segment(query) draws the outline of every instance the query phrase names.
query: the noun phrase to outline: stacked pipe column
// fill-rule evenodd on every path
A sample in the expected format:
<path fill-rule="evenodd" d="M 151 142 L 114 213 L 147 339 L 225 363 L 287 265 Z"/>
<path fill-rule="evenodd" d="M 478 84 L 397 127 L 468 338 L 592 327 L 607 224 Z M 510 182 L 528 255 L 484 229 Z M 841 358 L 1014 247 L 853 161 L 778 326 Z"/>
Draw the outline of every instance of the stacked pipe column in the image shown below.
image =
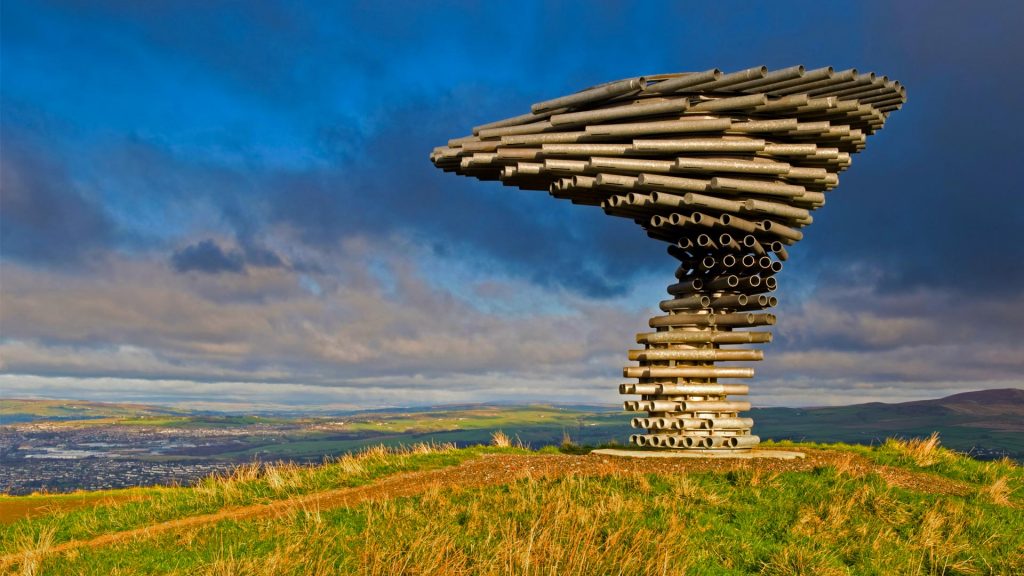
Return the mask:
<path fill-rule="evenodd" d="M 646 447 L 711 450 L 748 450 L 758 443 L 751 419 L 742 416 L 751 406 L 745 399 L 754 370 L 741 363 L 762 360 L 762 351 L 749 347 L 770 342 L 775 316 L 765 311 L 778 304 L 773 292 L 788 248 L 799 240 L 852 158 L 907 98 L 899 82 L 851 69 L 837 72 L 829 67 L 809 71 L 795 66 L 772 71 L 760 66 L 723 75 L 719 70 L 629 78 L 532 105 L 526 114 L 475 127 L 471 135 L 453 139 L 432 151 L 430 160 L 441 169 L 528 190 L 542 190 L 575 204 L 601 207 L 607 215 L 632 219 L 653 239 L 668 244 L 668 254 L 677 261 L 676 281 L 668 287 L 669 298 L 660 303 L 662 314 L 649 319 L 652 330 L 636 337 L 643 348 L 629 351 L 629 359 L 638 364 L 625 367 L 621 393 L 637 397 L 623 403 L 642 433 L 632 435 L 631 442 Z"/>
<path fill-rule="evenodd" d="M 739 415 L 751 407 L 743 397 L 750 391 L 746 384 L 720 382 L 720 379 L 744 379 L 754 377 L 753 368 L 715 365 L 720 362 L 746 362 L 763 360 L 763 352 L 748 345 L 771 342 L 771 332 L 747 328 L 775 324 L 775 315 L 758 312 L 777 304 L 777 298 L 766 293 L 775 289 L 775 273 L 781 270 L 781 261 L 768 256 L 762 248 L 758 253 L 738 242 L 727 232 L 714 239 L 707 234 L 699 236 L 697 245 L 684 244 L 671 252 L 682 260 L 677 272 L 678 282 L 668 287 L 670 298 L 661 302 L 659 307 L 667 314 L 651 318 L 649 324 L 656 332 L 638 334 L 637 340 L 645 349 L 629 351 L 629 359 L 640 364 L 624 368 L 625 378 L 637 378 L 639 382 L 622 384 L 619 393 L 641 395 L 641 399 L 624 402 L 627 410 L 648 412 L 647 417 L 634 417 L 630 424 L 647 432 L 631 436 L 631 442 L 640 446 L 703 449 L 749 449 L 760 441 L 752 434 L 753 420 Z"/>

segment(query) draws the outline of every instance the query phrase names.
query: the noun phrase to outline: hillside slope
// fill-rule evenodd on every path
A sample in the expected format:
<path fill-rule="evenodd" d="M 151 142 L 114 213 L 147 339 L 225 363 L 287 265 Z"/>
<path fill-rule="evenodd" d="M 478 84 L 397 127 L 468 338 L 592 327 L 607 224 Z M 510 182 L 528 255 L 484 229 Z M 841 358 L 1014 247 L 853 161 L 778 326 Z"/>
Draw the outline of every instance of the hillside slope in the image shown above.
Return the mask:
<path fill-rule="evenodd" d="M 506 448 L 422 446 L 399 452 L 378 448 L 316 467 L 249 465 L 226 477 L 212 478 L 194 487 L 104 492 L 99 500 L 49 508 L 59 497 L 38 496 L 0 499 L 0 569 L 36 574 L 327 574 L 355 572 L 373 574 L 696 573 L 1020 573 L 1024 568 L 1024 472 L 1009 462 L 982 463 L 942 450 L 930 442 L 889 442 L 880 447 L 786 445 L 806 451 L 806 460 L 733 461 L 630 459 Z"/>
<path fill-rule="evenodd" d="M 780 440 L 800 440 L 877 444 L 889 437 L 925 437 L 936 430 L 942 438 L 943 445 L 983 458 L 1008 456 L 1020 459 L 1024 458 L 1024 389 L 995 389 L 958 394 L 938 399 L 897 403 L 870 403 L 846 406 L 799 409 L 791 408 L 765 408 L 752 410 L 758 434 L 765 438 Z"/>
<path fill-rule="evenodd" d="M 182 416 L 193 413 L 187 410 L 140 404 L 96 402 L 63 400 L 25 399 L 5 399 L 0 399 L 0 425 L 9 425 L 17 423 L 40 421 L 67 421 L 107 418 L 134 418 L 175 415 Z"/>

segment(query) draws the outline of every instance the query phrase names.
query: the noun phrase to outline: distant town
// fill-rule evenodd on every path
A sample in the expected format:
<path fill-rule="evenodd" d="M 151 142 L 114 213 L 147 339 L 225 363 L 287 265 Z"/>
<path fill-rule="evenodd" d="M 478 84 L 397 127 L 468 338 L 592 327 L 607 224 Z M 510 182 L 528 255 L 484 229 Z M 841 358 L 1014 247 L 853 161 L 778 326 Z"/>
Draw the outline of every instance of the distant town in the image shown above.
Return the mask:
<path fill-rule="evenodd" d="M 626 416 L 615 407 L 530 405 L 524 406 L 465 405 L 409 410 L 386 410 L 327 415 L 287 414 L 235 415 L 120 404 L 0 399 L 0 493 L 13 494 L 109 489 L 135 486 L 189 484 L 209 475 L 227 472 L 239 464 L 254 461 L 284 461 L 315 463 L 375 444 L 406 445 L 421 442 L 445 442 L 460 446 L 489 443 L 493 433 L 501 429 L 517 441 L 534 448 L 570 442 L 585 445 L 623 443 L 632 431 Z M 897 404 L 875 404 L 825 408 L 754 408 L 759 433 L 764 439 L 877 444 L 889 437 L 921 437 L 939 431 L 943 445 L 985 461 L 1008 457 L 1024 462 L 1024 389 L 1003 389 L 960 394 L 941 399 Z"/>
<path fill-rule="evenodd" d="M 154 485 L 185 485 L 212 474 L 227 472 L 241 463 L 256 461 L 286 461 L 315 463 L 375 444 L 397 445 L 421 442 L 448 442 L 460 445 L 487 443 L 497 427 L 525 430 L 523 438 L 535 447 L 559 443 L 567 431 L 574 437 L 597 443 L 611 441 L 621 432 L 629 433 L 621 418 L 608 418 L 612 414 L 550 407 L 491 407 L 471 406 L 415 412 L 368 412 L 342 416 L 244 416 L 179 412 L 164 414 L 148 409 L 111 410 L 101 405 L 77 403 L 55 411 L 51 404 L 42 415 L 32 416 L 30 404 L 19 414 L 8 408 L 0 418 L 0 493 L 16 495 L 38 492 L 60 492 Z"/>
<path fill-rule="evenodd" d="M 250 445 L 243 439 L 264 438 L 270 443 L 279 433 L 264 427 L 226 428 L 198 427 L 192 428 L 109 425 L 70 426 L 65 422 L 44 422 L 0 427 L 0 491 L 13 494 L 24 494 L 38 491 L 59 492 L 74 490 L 92 490 L 163 484 L 186 484 L 214 473 L 227 471 L 236 464 L 230 460 L 216 460 L 204 458 L 205 454 L 244 449 Z"/>

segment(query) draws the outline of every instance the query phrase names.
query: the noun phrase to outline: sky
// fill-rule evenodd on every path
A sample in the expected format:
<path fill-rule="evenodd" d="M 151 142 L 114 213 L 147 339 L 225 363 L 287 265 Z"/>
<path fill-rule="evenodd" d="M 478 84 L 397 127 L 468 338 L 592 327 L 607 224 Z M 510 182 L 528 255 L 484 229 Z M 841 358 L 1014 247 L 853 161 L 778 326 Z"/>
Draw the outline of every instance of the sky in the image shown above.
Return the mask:
<path fill-rule="evenodd" d="M 806 406 L 933 398 L 965 390 L 1024 386 L 1024 194 L 1019 176 L 1024 94 L 1024 3 L 956 2 L 386 2 L 60 2 L 4 0 L 0 14 L 0 396 L 156 403 L 237 410 L 290 407 L 343 409 L 487 402 L 615 403 L 626 354 L 673 279 L 674 261 L 633 223 L 531 192 L 442 173 L 427 160 L 431 149 L 481 123 L 528 112 L 530 104 L 609 80 L 646 74 L 802 64 L 874 71 L 906 85 L 909 100 L 857 156 L 780 275 L 777 333 L 751 386 L 754 405 Z"/>

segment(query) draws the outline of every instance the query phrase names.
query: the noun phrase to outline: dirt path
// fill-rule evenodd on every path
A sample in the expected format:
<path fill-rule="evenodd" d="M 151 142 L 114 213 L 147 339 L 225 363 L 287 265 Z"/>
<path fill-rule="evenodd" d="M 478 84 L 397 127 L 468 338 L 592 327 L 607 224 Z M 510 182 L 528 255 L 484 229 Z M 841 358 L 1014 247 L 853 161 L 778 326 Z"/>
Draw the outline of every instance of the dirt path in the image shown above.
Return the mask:
<path fill-rule="evenodd" d="M 94 538 L 64 542 L 33 553 L 38 554 L 61 553 L 83 547 L 100 547 L 198 527 L 222 521 L 284 516 L 300 509 L 328 509 L 359 504 L 368 501 L 418 495 L 436 487 L 444 486 L 459 489 L 505 484 L 524 478 L 557 478 L 572 475 L 596 476 L 627 473 L 683 474 L 693 472 L 749 470 L 768 475 L 789 471 L 804 471 L 827 465 L 835 466 L 842 474 L 858 476 L 873 472 L 879 474 L 891 485 L 917 491 L 942 494 L 966 494 L 972 490 L 969 486 L 930 474 L 877 465 L 856 454 L 833 451 L 804 450 L 807 458 L 792 460 L 658 459 L 652 458 L 636 459 L 597 455 L 578 456 L 562 455 L 486 455 L 449 468 L 405 473 L 389 476 L 369 485 L 326 491 L 275 502 L 224 509 L 216 513 L 187 517 L 130 530 L 101 535 Z M 25 557 L 21 553 L 0 557 L 0 568 L 7 568 Z"/>

